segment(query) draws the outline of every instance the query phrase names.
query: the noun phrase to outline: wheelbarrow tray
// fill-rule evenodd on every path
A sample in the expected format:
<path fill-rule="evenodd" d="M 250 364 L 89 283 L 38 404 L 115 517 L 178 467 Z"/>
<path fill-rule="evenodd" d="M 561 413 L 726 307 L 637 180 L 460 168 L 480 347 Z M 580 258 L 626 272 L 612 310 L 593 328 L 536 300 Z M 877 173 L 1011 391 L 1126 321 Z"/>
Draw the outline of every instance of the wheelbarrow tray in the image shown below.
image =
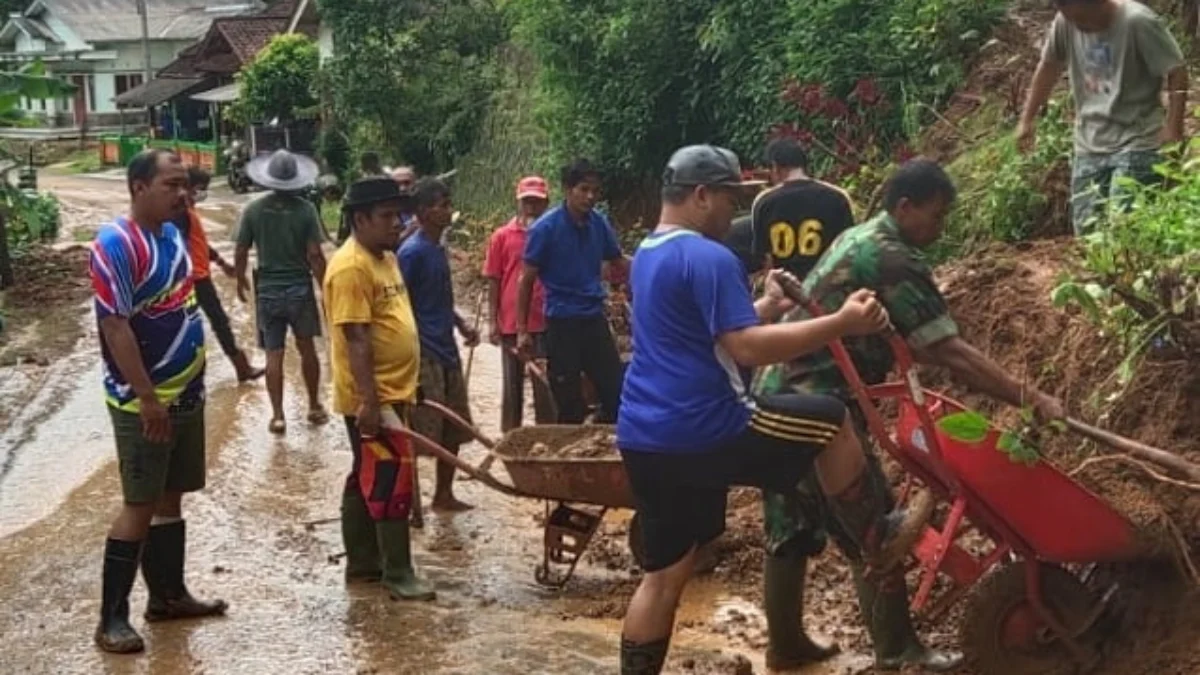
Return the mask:
<path fill-rule="evenodd" d="M 1043 456 L 1032 464 L 1017 463 L 997 447 L 1001 433 L 993 428 L 980 442 L 970 443 L 954 439 L 937 427 L 935 431 L 945 467 L 1042 560 L 1063 563 L 1119 562 L 1136 557 L 1139 548 L 1132 524 L 1105 501 L 1065 474 Z M 901 401 L 896 440 L 904 451 L 923 464 L 930 462 L 923 430 L 912 399 Z M 927 408 L 934 420 L 949 412 L 935 393 L 929 400 L 934 403 Z"/>
<path fill-rule="evenodd" d="M 633 496 L 621 458 L 614 448 L 611 456 L 593 458 L 583 457 L 529 457 L 528 453 L 535 443 L 543 443 L 554 451 L 595 434 L 615 431 L 612 425 L 541 425 L 519 428 L 511 431 L 498 443 L 493 452 L 504 464 L 515 489 L 526 496 L 557 501 L 589 504 L 611 508 L 634 508 Z"/>

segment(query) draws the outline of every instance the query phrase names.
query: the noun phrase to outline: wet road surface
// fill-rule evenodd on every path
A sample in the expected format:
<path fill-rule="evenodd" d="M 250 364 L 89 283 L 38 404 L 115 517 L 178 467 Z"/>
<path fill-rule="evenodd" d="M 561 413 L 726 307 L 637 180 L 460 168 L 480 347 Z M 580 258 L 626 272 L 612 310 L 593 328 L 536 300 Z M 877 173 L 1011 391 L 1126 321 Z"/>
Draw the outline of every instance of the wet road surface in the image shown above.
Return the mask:
<path fill-rule="evenodd" d="M 188 583 L 196 596 L 225 598 L 232 606 L 227 618 L 147 625 L 140 618 L 146 591 L 139 581 L 131 599 L 135 623 L 148 643 L 144 655 L 113 656 L 100 653 L 90 641 L 98 610 L 103 536 L 117 508 L 120 492 L 91 316 L 88 332 L 74 353 L 51 364 L 0 439 L 0 631 L 5 648 L 0 672 L 65 673 L 514 673 L 615 673 L 619 619 L 586 619 L 576 596 L 605 592 L 606 584 L 629 575 L 584 563 L 564 592 L 549 592 L 533 583 L 533 570 L 541 555 L 540 502 L 508 498 L 469 480 L 456 483 L 458 495 L 478 508 L 452 517 L 426 512 L 426 528 L 412 539 L 416 562 L 440 593 L 435 603 L 393 603 L 379 586 L 344 586 L 341 565 L 328 557 L 342 550 L 337 523 L 306 530 L 304 522 L 337 516 L 341 488 L 350 460 L 343 424 L 337 419 L 322 428 L 307 425 L 297 353 L 288 351 L 285 402 L 290 429 L 283 439 L 268 434 L 269 404 L 262 383 L 239 386 L 211 334 L 207 381 L 208 488 L 184 499 L 188 530 Z M 690 590 L 679 618 L 690 626 L 675 636 L 673 655 L 722 649 L 742 652 L 763 672 L 760 653 L 707 630 L 723 611 L 757 612 L 713 581 L 699 578 Z M 500 371 L 499 350 L 485 344 L 476 351 L 469 385 L 474 415 L 488 435 L 497 436 Z M 122 208 L 124 183 L 83 178 L 45 180 L 80 214 Z M 235 300 L 232 282 L 213 270 L 242 347 L 253 346 L 252 311 Z M 226 228 L 237 201 L 216 194 L 204 211 L 214 245 L 231 257 Z M 433 461 L 421 460 L 426 504 L 433 481 Z M 476 464 L 485 456 L 479 446 L 468 446 L 463 455 Z M 0 370 L 0 388 L 18 375 Z M 322 384 L 328 393 L 327 362 Z M 260 364 L 262 352 L 248 350 Z"/>

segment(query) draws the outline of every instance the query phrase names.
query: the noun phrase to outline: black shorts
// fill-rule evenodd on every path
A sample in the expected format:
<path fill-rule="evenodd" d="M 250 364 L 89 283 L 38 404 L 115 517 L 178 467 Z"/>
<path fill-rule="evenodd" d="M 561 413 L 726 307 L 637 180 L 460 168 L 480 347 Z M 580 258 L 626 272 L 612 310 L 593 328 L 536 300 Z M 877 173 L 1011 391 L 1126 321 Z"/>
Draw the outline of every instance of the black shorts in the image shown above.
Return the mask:
<path fill-rule="evenodd" d="M 732 485 L 790 492 L 810 471 L 814 460 L 840 430 L 846 417 L 846 406 L 837 398 L 817 395 L 785 394 L 758 398 L 748 426 L 742 434 L 714 449 L 702 452 L 647 452 L 622 447 L 621 453 L 634 496 L 641 525 L 645 553 L 644 570 L 650 572 L 667 568 L 682 559 L 691 549 L 714 539 L 724 531 L 726 493 Z"/>

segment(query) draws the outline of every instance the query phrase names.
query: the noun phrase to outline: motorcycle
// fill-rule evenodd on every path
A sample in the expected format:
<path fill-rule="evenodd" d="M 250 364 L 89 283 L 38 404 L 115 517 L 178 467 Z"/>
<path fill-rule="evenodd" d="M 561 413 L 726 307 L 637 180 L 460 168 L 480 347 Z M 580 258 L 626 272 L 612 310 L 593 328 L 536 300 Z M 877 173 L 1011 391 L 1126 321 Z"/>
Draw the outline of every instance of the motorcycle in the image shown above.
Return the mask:
<path fill-rule="evenodd" d="M 252 187 L 252 182 L 246 172 L 247 165 L 249 161 L 249 153 L 244 143 L 239 140 L 234 140 L 224 152 L 228 185 L 235 193 L 242 194 L 249 192 Z"/>

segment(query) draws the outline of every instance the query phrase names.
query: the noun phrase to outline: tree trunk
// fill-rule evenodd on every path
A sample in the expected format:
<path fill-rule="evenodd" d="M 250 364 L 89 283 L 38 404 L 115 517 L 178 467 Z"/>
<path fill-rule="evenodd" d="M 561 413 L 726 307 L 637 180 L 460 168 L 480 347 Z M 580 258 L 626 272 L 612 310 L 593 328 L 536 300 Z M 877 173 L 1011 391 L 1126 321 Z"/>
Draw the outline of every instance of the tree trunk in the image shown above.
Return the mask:
<path fill-rule="evenodd" d="M 12 263 L 8 246 L 6 222 L 6 217 L 4 213 L 0 211 L 0 289 L 10 288 L 15 285 L 15 281 L 12 267 Z"/>

